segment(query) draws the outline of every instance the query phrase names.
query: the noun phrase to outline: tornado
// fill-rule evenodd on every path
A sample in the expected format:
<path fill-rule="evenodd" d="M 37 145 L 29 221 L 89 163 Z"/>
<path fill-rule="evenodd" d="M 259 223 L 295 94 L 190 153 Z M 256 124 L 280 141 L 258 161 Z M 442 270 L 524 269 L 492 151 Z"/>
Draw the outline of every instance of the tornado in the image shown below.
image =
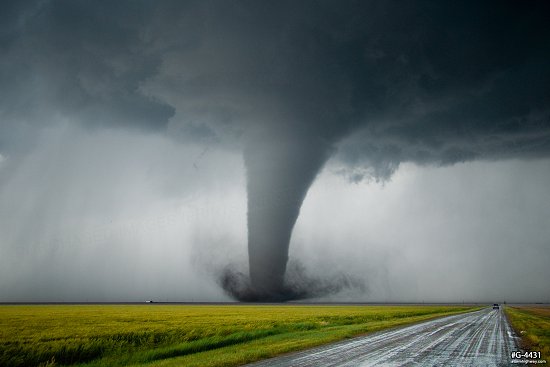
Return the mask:
<path fill-rule="evenodd" d="M 282 301 L 297 297 L 291 289 L 285 286 L 284 277 L 288 260 L 289 244 L 293 228 L 299 215 L 301 206 L 309 188 L 331 153 L 330 145 L 321 139 L 311 138 L 307 139 L 278 137 L 256 140 L 248 144 L 244 152 L 244 158 L 247 174 L 248 216 L 248 245 L 250 286 L 248 298 L 257 301 Z"/>

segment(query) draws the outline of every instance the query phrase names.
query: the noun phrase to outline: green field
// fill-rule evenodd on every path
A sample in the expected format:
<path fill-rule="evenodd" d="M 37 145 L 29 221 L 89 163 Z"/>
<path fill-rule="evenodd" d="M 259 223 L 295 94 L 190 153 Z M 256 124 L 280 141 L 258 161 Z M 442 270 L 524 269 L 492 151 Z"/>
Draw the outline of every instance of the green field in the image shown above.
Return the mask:
<path fill-rule="evenodd" d="M 511 324 L 515 331 L 522 338 L 522 348 L 527 351 L 541 351 L 543 359 L 550 361 L 550 307 L 538 306 L 506 307 L 505 310 Z"/>
<path fill-rule="evenodd" d="M 284 353 L 346 338 L 365 333 L 445 315 L 468 311 L 474 308 L 463 306 L 341 306 L 300 305 L 5 305 L 0 307 L 0 366 L 75 365 L 98 366 L 235 366 Z"/>

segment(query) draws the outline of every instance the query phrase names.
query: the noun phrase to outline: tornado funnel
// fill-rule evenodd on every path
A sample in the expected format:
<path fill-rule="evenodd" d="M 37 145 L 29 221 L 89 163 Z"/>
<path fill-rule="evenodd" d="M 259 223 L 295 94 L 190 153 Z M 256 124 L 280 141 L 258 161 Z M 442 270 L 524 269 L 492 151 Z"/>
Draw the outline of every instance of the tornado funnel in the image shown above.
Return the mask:
<path fill-rule="evenodd" d="M 302 203 L 310 186 L 327 159 L 330 148 L 320 140 L 278 139 L 263 139 L 248 145 L 244 155 L 247 172 L 248 212 L 248 242 L 250 283 L 255 300 L 264 301 L 279 301 L 293 298 L 291 291 L 285 288 L 284 277 L 288 260 L 289 243 L 292 231 L 298 217 Z"/>

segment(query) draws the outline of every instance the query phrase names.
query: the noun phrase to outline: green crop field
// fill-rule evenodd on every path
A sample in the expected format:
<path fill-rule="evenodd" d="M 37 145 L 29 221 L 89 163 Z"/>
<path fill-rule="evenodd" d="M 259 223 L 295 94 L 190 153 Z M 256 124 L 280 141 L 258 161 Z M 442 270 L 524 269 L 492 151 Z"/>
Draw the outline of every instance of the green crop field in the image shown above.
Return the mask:
<path fill-rule="evenodd" d="M 284 353 L 346 338 L 365 333 L 445 315 L 469 311 L 475 308 L 464 306 L 366 306 L 274 305 L 6 305 L 0 306 L 0 366 L 39 366 L 68 365 L 103 366 L 235 366 Z"/>
<path fill-rule="evenodd" d="M 550 361 L 550 307 L 538 306 L 531 306 L 529 307 L 506 307 L 505 310 L 511 324 L 515 331 L 522 338 L 522 348 L 527 351 L 541 351 L 543 359 Z"/>

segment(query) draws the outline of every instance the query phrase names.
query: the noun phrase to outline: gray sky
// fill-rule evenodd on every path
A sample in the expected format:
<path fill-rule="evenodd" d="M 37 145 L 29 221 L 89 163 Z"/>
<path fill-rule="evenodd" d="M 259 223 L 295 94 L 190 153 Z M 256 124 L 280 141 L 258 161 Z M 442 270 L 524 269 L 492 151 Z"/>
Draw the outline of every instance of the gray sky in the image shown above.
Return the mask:
<path fill-rule="evenodd" d="M 443 4 L 436 2 L 309 2 L 207 1 L 169 2 L 6 1 L 0 12 L 0 301 L 229 300 L 217 282 L 227 266 L 247 272 L 248 262 L 247 244 L 258 240 L 253 231 L 267 233 L 266 247 L 291 234 L 289 269 L 304 268 L 309 277 L 322 283 L 345 277 L 365 285 L 323 295 L 324 299 L 374 301 L 550 301 L 550 151 L 550 77 L 547 15 L 550 7 L 544 1 Z M 246 227 L 251 203 L 264 205 L 256 227 Z M 265 225 L 290 216 L 282 232 Z M 282 208 L 274 205 L 282 192 L 294 194 Z"/>

